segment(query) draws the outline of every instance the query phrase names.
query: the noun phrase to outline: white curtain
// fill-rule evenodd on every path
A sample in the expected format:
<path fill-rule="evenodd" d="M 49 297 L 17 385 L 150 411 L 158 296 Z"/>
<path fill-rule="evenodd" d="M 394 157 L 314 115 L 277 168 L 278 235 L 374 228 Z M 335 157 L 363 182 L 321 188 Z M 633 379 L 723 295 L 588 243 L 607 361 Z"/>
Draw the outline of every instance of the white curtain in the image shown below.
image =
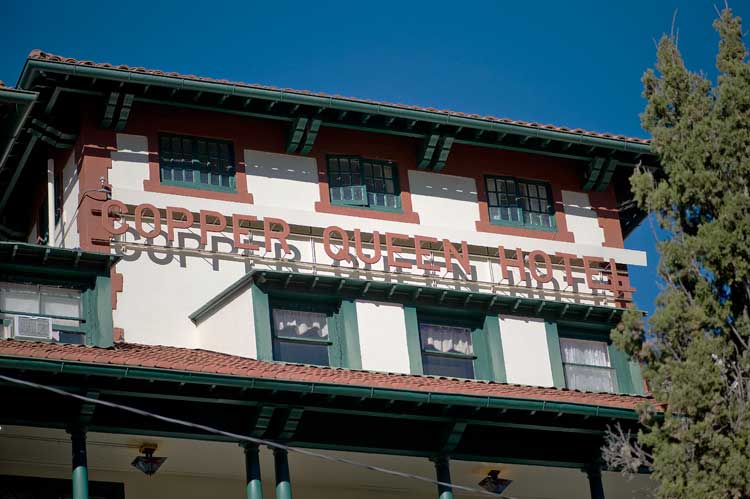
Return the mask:
<path fill-rule="evenodd" d="M 571 339 L 560 339 L 562 357 L 565 369 L 566 382 L 569 389 L 596 392 L 617 392 L 615 372 L 610 368 L 610 363 L 607 344 L 603 342 Z"/>
<path fill-rule="evenodd" d="M 606 367 L 610 367 L 610 363 L 608 355 L 607 343 L 587 340 L 569 339 L 562 338 L 560 342 L 562 353 L 563 362 L 593 366 Z"/>
<path fill-rule="evenodd" d="M 420 324 L 420 333 L 422 341 L 422 346 L 424 350 L 430 350 L 447 353 L 459 353 L 467 355 L 473 355 L 473 349 L 471 339 L 471 331 L 467 328 L 427 324 Z"/>
<path fill-rule="evenodd" d="M 322 313 L 273 308 L 273 319 L 276 335 L 282 337 L 300 337 L 322 339 L 328 338 L 328 332 L 326 318 L 326 314 Z"/>

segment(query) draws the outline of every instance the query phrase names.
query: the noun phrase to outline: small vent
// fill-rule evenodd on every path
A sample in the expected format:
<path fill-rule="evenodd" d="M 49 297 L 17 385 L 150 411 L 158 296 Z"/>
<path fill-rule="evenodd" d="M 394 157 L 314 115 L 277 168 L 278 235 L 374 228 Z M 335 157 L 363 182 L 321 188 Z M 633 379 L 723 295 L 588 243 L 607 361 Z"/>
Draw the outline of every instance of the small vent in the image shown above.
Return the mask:
<path fill-rule="evenodd" d="M 52 326 L 51 319 L 39 317 L 21 316 L 14 316 L 14 337 L 22 339 L 47 340 L 52 339 Z"/>

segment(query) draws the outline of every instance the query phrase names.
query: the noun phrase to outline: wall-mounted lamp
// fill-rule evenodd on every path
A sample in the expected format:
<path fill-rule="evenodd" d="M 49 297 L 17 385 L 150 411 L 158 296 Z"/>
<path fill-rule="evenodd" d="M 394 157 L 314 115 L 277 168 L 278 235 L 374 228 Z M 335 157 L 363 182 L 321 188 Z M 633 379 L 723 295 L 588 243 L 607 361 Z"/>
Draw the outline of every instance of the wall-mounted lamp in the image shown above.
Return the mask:
<path fill-rule="evenodd" d="M 131 464 L 136 468 L 144 473 L 148 476 L 155 474 L 167 458 L 165 457 L 154 457 L 153 455 L 157 448 L 157 444 L 146 443 L 140 446 L 139 451 L 143 456 L 136 457 Z"/>
<path fill-rule="evenodd" d="M 509 479 L 504 479 L 499 477 L 500 470 L 490 470 L 485 478 L 480 481 L 478 485 L 489 492 L 499 494 L 503 492 L 513 481 Z"/>

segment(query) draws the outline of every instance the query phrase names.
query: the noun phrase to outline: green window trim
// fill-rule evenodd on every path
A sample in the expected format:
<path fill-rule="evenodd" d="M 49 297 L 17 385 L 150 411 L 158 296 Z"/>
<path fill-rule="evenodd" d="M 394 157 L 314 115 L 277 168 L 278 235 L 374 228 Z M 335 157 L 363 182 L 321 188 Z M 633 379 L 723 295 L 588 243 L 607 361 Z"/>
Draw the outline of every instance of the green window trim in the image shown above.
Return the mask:
<path fill-rule="evenodd" d="M 600 367 L 614 372 L 617 389 L 616 394 L 633 395 L 645 395 L 642 376 L 639 364 L 629 359 L 625 353 L 615 347 L 609 336 L 609 330 L 587 330 L 583 328 L 578 329 L 567 323 L 561 333 L 557 332 L 558 328 L 556 323 L 546 321 L 548 344 L 553 371 L 553 377 L 556 388 L 566 388 L 563 364 L 560 349 L 560 338 L 565 338 L 598 341 L 606 344 L 610 361 L 610 367 Z M 573 363 L 567 363 L 571 365 L 578 365 Z"/>
<path fill-rule="evenodd" d="M 352 207 L 386 212 L 403 213 L 400 196 L 401 192 L 398 173 L 398 165 L 393 161 L 369 159 L 360 156 L 340 155 L 327 155 L 327 167 L 329 194 L 331 205 Z"/>
<path fill-rule="evenodd" d="M 13 282 L 21 284 L 30 284 L 46 286 L 60 286 L 64 288 L 80 290 L 81 317 L 53 316 L 54 315 L 7 311 L 0 311 L 0 314 L 25 315 L 55 319 L 62 319 L 77 320 L 81 323 L 77 326 L 69 325 L 55 325 L 54 330 L 69 334 L 83 335 L 83 344 L 88 346 L 109 347 L 113 346 L 113 325 L 111 291 L 111 285 L 109 276 L 97 276 L 89 283 L 72 283 L 52 278 L 46 278 L 42 280 L 28 278 L 26 279 L 8 280 L 4 282 Z M 54 272 L 50 272 L 50 276 L 54 276 Z"/>
<path fill-rule="evenodd" d="M 358 335 L 356 309 L 353 302 L 347 300 L 327 299 L 319 297 L 303 297 L 274 293 L 270 295 L 254 284 L 251 291 L 256 347 L 256 355 L 259 360 L 274 361 L 273 340 L 277 338 L 290 343 L 322 344 L 328 347 L 329 367 L 340 367 L 354 369 L 361 369 L 361 358 Z M 321 312 L 327 315 L 328 340 L 305 338 L 276 337 L 272 325 L 272 311 L 274 307 L 289 309 Z"/>
<path fill-rule="evenodd" d="M 551 187 L 547 182 L 504 176 L 496 176 L 486 175 L 485 184 L 489 221 L 494 225 L 516 227 L 553 232 L 557 232 L 554 204 Z M 532 207 L 535 201 L 539 205 L 538 210 Z M 544 204 L 548 205 L 546 209 L 541 208 Z M 504 218 L 503 213 L 507 213 Z"/>
<path fill-rule="evenodd" d="M 159 135 L 159 151 L 160 183 L 163 185 L 221 192 L 236 192 L 236 170 L 233 144 L 229 141 L 164 133 Z"/>
<path fill-rule="evenodd" d="M 424 375 L 422 356 L 427 355 L 441 356 L 457 358 L 469 358 L 473 360 L 474 375 L 473 379 L 506 383 L 507 379 L 504 364 L 504 358 L 500 336 L 498 317 L 493 315 L 480 316 L 433 310 L 419 310 L 414 306 L 406 305 L 404 309 L 407 347 L 411 374 Z M 471 331 L 472 342 L 474 353 L 469 355 L 423 351 L 419 327 L 420 321 L 424 323 L 433 323 L 463 327 L 468 327 Z"/>
<path fill-rule="evenodd" d="M 557 324 L 549 321 L 545 321 L 545 326 L 551 371 L 554 387 L 559 389 L 566 388 L 565 378 L 560 345 L 560 337 Z"/>

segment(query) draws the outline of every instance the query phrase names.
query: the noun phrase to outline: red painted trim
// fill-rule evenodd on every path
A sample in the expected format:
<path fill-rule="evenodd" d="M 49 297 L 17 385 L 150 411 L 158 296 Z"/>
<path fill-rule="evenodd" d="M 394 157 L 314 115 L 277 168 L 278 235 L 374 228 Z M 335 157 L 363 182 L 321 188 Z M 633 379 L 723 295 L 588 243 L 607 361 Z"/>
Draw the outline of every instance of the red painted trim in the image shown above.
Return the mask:
<path fill-rule="evenodd" d="M 575 171 L 578 166 L 574 161 L 551 158 L 543 158 L 533 155 L 511 151 L 482 148 L 460 144 L 455 144 L 442 173 L 475 179 L 479 209 L 479 219 L 475 223 L 476 230 L 482 232 L 567 242 L 574 242 L 574 234 L 568 231 L 562 199 L 562 189 L 579 190 L 578 180 Z M 491 223 L 489 216 L 485 176 L 505 176 L 546 182 L 550 184 L 555 208 L 555 217 L 557 232 L 498 225 Z"/>
<path fill-rule="evenodd" d="M 111 293 L 112 309 L 113 311 L 117 309 L 117 295 L 122 292 L 124 287 L 123 274 L 116 271 L 116 264 L 110 268 L 110 277 Z"/>
<path fill-rule="evenodd" d="M 617 248 L 624 248 L 624 243 L 619 216 L 619 212 L 613 200 L 615 199 L 614 187 L 611 184 L 604 192 L 597 192 L 593 191 L 588 193 L 590 202 L 597 214 L 598 223 L 604 234 L 604 240 L 601 246 Z"/>
<path fill-rule="evenodd" d="M 116 343 L 125 343 L 124 328 L 114 327 L 113 330 L 113 341 Z"/>
<path fill-rule="evenodd" d="M 254 139 L 260 135 L 262 143 L 267 147 L 265 139 L 269 135 L 260 132 L 266 120 L 261 120 L 193 110 L 136 103 L 127 126 L 123 133 L 129 133 L 146 136 L 148 144 L 149 168 L 149 178 L 143 182 L 144 191 L 249 204 L 253 204 L 253 196 L 248 190 L 248 181 L 243 150 L 259 148 Z M 236 174 L 236 192 L 222 192 L 188 187 L 165 185 L 161 184 L 158 152 L 159 142 L 158 138 L 160 133 L 169 133 L 229 141 L 233 145 Z"/>
<path fill-rule="evenodd" d="M 321 127 L 316 143 L 311 152 L 317 163 L 320 199 L 315 205 L 316 212 L 416 224 L 420 223 L 419 214 L 413 211 L 409 181 L 408 170 L 417 168 L 415 152 L 419 143 L 413 139 L 401 139 L 383 134 L 325 127 Z M 373 209 L 342 206 L 331 204 L 328 180 L 327 155 L 354 155 L 374 159 L 395 161 L 397 167 L 401 197 L 402 213 Z"/>

